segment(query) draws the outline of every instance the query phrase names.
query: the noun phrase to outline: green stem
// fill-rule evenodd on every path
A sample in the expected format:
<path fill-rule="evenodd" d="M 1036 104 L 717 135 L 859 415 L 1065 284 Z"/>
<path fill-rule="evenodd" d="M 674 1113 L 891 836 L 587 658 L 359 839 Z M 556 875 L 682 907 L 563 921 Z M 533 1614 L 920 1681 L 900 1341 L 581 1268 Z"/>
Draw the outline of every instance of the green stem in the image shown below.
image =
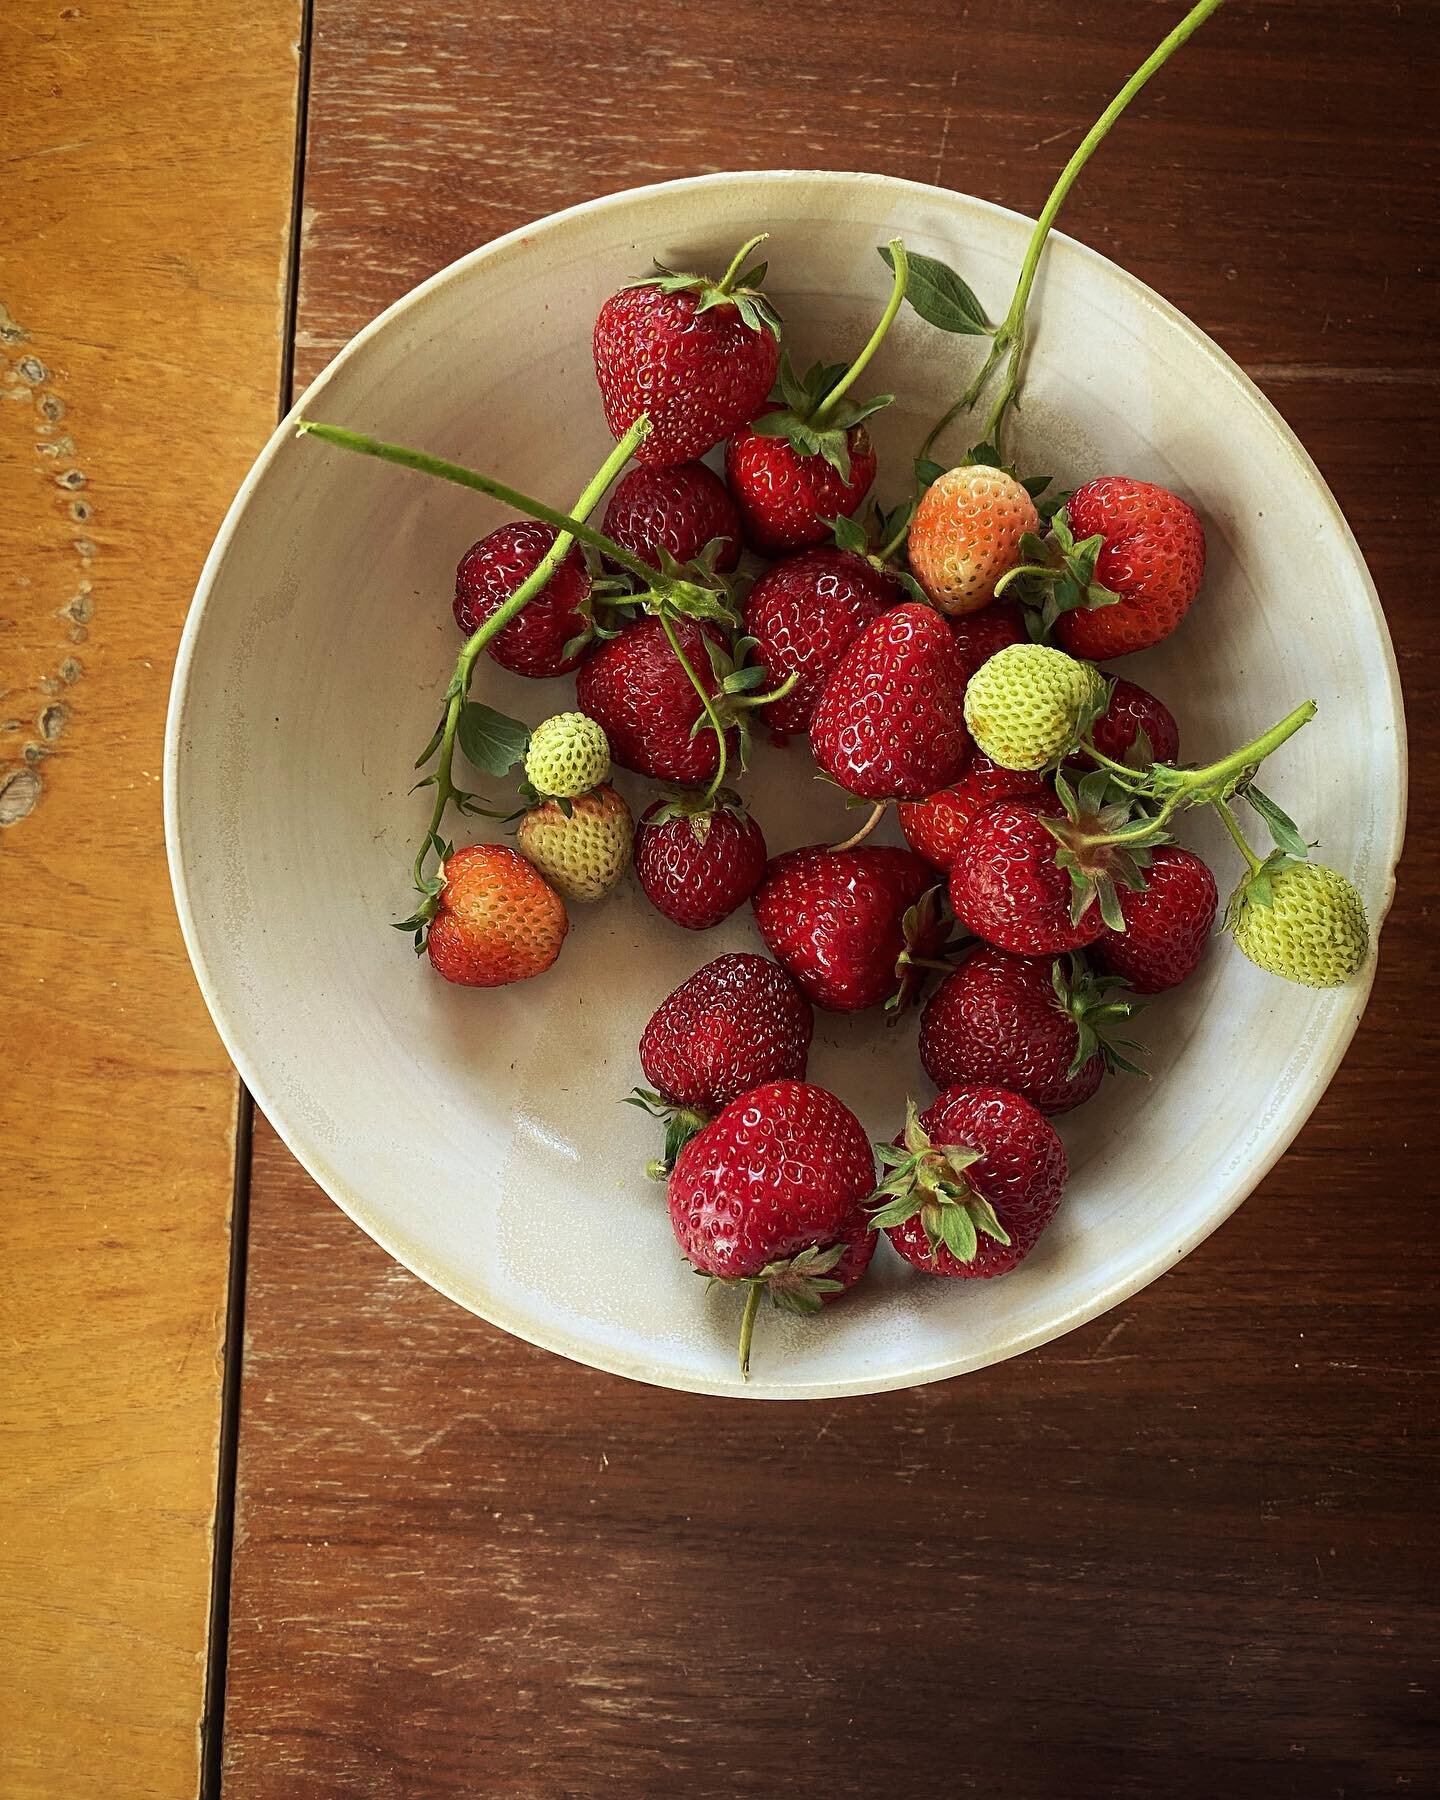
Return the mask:
<path fill-rule="evenodd" d="M 762 1295 L 763 1282 L 752 1280 L 749 1284 L 749 1288 L 742 1317 L 739 1344 L 739 1356 L 742 1378 L 748 1380 L 751 1347 L 756 1319 Z"/>
<path fill-rule="evenodd" d="M 714 706 L 711 695 L 700 680 L 679 642 L 678 636 L 668 615 L 662 610 L 659 615 L 661 624 L 671 648 L 700 699 L 708 721 L 717 738 L 718 754 L 716 771 L 705 793 L 704 800 L 706 805 L 712 803 L 724 780 L 728 762 L 728 752 L 725 728 Z"/>
<path fill-rule="evenodd" d="M 430 454 L 323 423 L 300 420 L 296 431 L 360 455 L 370 456 L 486 494 L 501 503 L 570 535 L 574 539 L 599 551 L 642 581 L 647 589 L 655 586 L 656 569 L 573 515 L 565 513 L 488 476 Z M 642 414 L 630 429 L 642 428 L 622 460 L 627 460 L 636 445 L 650 433 L 649 420 Z M 631 432 L 621 442 L 631 442 Z"/>
<path fill-rule="evenodd" d="M 807 422 L 816 430 L 823 428 L 823 422 L 873 358 L 888 332 L 903 302 L 908 280 L 908 259 L 902 242 L 897 238 L 890 243 L 894 274 L 890 299 L 871 337 L 839 382 L 828 392 Z"/>
<path fill-rule="evenodd" d="M 1226 801 L 1217 799 L 1213 804 L 1216 811 L 1246 862 L 1252 876 L 1258 872 L 1262 865 L 1261 860 L 1255 856 L 1238 823 L 1230 806 Z"/>
<path fill-rule="evenodd" d="M 907 540 L 913 513 L 907 506 L 904 510 L 904 521 L 899 530 L 889 542 L 875 552 L 875 560 L 882 565 L 889 563 L 903 543 Z"/>
<path fill-rule="evenodd" d="M 716 286 L 717 292 L 728 295 L 751 253 L 762 243 L 768 240 L 768 233 L 760 233 L 743 245 L 732 260 L 720 282 Z"/>
<path fill-rule="evenodd" d="M 1198 0 L 1122 87 L 1083 138 L 1061 172 L 1033 228 L 1009 310 L 997 330 L 981 375 L 958 404 L 951 408 L 927 440 L 921 456 L 926 455 L 938 434 L 959 412 L 974 403 L 999 358 L 1008 350 L 1009 360 L 1001 391 L 988 417 L 981 439 L 1000 448 L 997 440 L 1005 413 L 1017 395 L 1024 345 L 1024 321 L 1027 306 L 1047 236 L 1083 167 L 1124 111 L 1152 77 L 1217 9 L 1224 0 Z"/>
<path fill-rule="evenodd" d="M 423 891 L 424 864 L 437 839 L 444 813 L 457 792 L 453 783 L 453 755 L 458 726 L 478 657 L 501 630 L 513 620 L 549 580 L 573 545 L 575 533 L 563 529 L 532 572 L 506 601 L 476 629 L 461 649 L 450 685 L 438 753 L 435 797 L 428 829 L 411 868 L 415 886 Z M 583 520 L 591 511 L 649 431 L 648 419 L 643 415 L 632 424 L 578 498 L 575 506 L 576 524 Z"/>

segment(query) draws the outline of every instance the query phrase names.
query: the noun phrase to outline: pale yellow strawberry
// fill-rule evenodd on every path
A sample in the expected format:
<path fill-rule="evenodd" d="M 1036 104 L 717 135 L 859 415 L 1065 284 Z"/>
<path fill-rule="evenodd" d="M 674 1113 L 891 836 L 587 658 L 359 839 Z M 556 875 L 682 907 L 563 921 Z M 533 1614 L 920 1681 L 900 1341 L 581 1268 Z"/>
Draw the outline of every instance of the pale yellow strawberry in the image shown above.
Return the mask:
<path fill-rule="evenodd" d="M 600 900 L 615 887 L 629 865 L 634 827 L 628 805 L 613 787 L 604 784 L 569 801 L 549 800 L 527 812 L 517 830 L 517 843 L 522 853 L 566 900 L 583 904 Z"/>
<path fill-rule="evenodd" d="M 1361 968 L 1369 952 L 1369 932 L 1363 901 L 1352 883 L 1336 870 L 1304 861 L 1249 879 L 1232 899 L 1228 919 L 1237 946 L 1258 967 L 1296 983 L 1317 988 L 1342 986 Z"/>
<path fill-rule="evenodd" d="M 1104 680 L 1093 667 L 1050 647 L 1027 643 L 1007 646 L 983 663 L 967 684 L 964 707 L 966 723 L 979 750 L 993 762 L 1007 769 L 1030 771 L 1056 765 L 1075 748 L 1082 731 L 1104 707 L 1107 689 Z"/>
<path fill-rule="evenodd" d="M 582 712 L 569 712 L 552 716 L 541 722 L 532 732 L 524 764 L 526 779 L 540 794 L 571 799 L 606 781 L 610 773 L 610 748 L 602 727 Z"/>

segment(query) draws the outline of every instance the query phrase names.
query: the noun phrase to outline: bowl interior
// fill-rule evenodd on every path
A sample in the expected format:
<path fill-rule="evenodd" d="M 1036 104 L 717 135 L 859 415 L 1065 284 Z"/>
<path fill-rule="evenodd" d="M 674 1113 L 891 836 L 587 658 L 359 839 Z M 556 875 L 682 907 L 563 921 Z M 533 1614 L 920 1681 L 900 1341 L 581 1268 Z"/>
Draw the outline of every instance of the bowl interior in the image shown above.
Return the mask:
<path fill-rule="evenodd" d="M 629 884 L 605 906 L 573 909 L 571 940 L 547 977 L 495 993 L 449 989 L 386 926 L 408 908 L 406 871 L 427 803 L 407 791 L 458 644 L 450 608 L 456 559 L 506 514 L 479 496 L 294 437 L 283 427 L 247 481 L 206 567 L 177 668 L 167 764 L 167 823 L 182 920 L 208 1002 L 243 1075 L 290 1146 L 329 1193 L 393 1254 L 456 1300 L 509 1330 L 601 1368 L 696 1391 L 735 1392 L 736 1295 L 707 1291 L 678 1259 L 660 1192 L 641 1175 L 655 1127 L 619 1100 L 640 1077 L 634 1049 L 644 1020 L 670 987 L 722 950 L 758 946 L 747 912 L 703 936 L 668 926 Z M 1383 914 L 1403 818 L 1403 743 L 1393 661 L 1365 568 L 1328 491 L 1278 417 L 1218 350 L 1148 290 L 1081 246 L 1057 238 L 1043 265 L 1018 443 L 1021 463 L 1068 484 L 1105 469 L 1156 479 L 1189 497 L 1207 521 L 1207 586 L 1181 634 L 1124 669 L 1165 696 L 1180 720 L 1187 759 L 1219 753 L 1311 695 L 1320 715 L 1267 770 L 1266 784 Z M 770 280 L 796 361 L 856 348 L 883 304 L 887 276 L 875 249 L 894 235 L 961 268 L 993 314 L 1004 311 L 1028 223 L 973 199 L 882 177 L 788 174 L 723 176 L 641 190 L 560 215 L 476 253 L 429 282 L 361 334 L 302 401 L 304 413 L 429 449 L 566 504 L 609 449 L 589 359 L 590 327 L 603 296 L 650 261 L 714 268 L 754 229 L 772 232 Z M 1344 1052 L 1366 987 L 1316 994 L 1264 977 L 1222 942 L 1193 983 L 1143 1015 L 1153 1080 L 1116 1080 L 1061 1126 L 1074 1171 L 1061 1214 L 1025 1266 L 997 1284 L 927 1281 L 882 1249 L 867 1284 L 816 1320 L 764 1316 L 749 1396 L 835 1396 L 956 1374 L 1042 1342 L 1130 1294 L 1196 1244 L 1242 1199 L 1296 1132 Z M 876 422 L 883 499 L 899 497 L 916 441 L 977 364 L 981 340 L 944 337 L 905 311 L 872 368 L 872 385 L 899 398 Z M 876 1135 L 895 1130 L 907 1090 L 929 1097 L 908 1023 L 820 1015 L 811 1078 L 837 1089 Z M 797 747 L 759 750 L 746 786 L 773 850 L 844 834 L 846 814 Z M 485 661 L 476 692 L 533 721 L 571 702 L 571 684 L 520 682 Z M 1232 882 L 1235 857 L 1203 821 L 1187 838 Z M 647 784 L 620 778 L 637 813 Z"/>

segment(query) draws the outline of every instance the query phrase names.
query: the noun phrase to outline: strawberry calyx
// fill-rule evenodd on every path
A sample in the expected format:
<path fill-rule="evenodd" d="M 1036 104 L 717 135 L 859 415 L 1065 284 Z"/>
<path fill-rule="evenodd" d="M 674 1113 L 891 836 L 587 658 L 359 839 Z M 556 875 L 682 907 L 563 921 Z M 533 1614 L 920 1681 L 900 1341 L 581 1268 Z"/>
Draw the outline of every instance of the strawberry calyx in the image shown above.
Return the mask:
<path fill-rule="evenodd" d="M 976 1257 L 981 1232 L 1006 1247 L 1012 1242 L 989 1202 L 977 1191 L 966 1172 L 984 1157 L 976 1148 L 952 1144 L 935 1145 L 922 1127 L 914 1100 L 907 1102 L 906 1121 L 900 1144 L 876 1143 L 876 1155 L 886 1176 L 871 1196 L 870 1222 L 874 1229 L 885 1230 L 904 1224 L 919 1215 L 933 1261 L 942 1245 L 959 1261 L 968 1263 Z"/>
<path fill-rule="evenodd" d="M 701 711 L 691 728 L 691 739 L 707 728 L 716 734 L 718 750 L 716 771 L 704 795 L 705 804 L 713 801 L 722 789 L 729 762 L 729 734 L 734 731 L 737 741 L 737 760 L 742 771 L 747 765 L 752 742 L 751 712 L 789 694 L 800 677 L 796 671 L 777 687 L 765 693 L 755 693 L 770 678 L 764 666 L 746 660 L 759 646 L 756 638 L 742 637 L 727 645 L 705 634 L 704 644 L 713 679 L 719 688 L 713 695 L 702 681 L 680 643 L 671 609 L 663 604 L 655 609 L 671 648 L 701 702 Z"/>
<path fill-rule="evenodd" d="M 734 305 L 746 327 L 757 332 L 767 330 L 778 340 L 781 334 L 781 319 L 769 297 L 760 290 L 769 264 L 763 261 L 747 268 L 749 257 L 769 237 L 766 232 L 753 237 L 740 247 L 718 283 L 705 275 L 675 271 L 656 261 L 654 274 L 622 284 L 623 288 L 653 287 L 664 293 L 695 292 L 700 296 L 697 314 L 721 305 Z"/>
<path fill-rule="evenodd" d="M 733 789 L 720 788 L 713 795 L 681 789 L 672 790 L 661 805 L 649 816 L 648 823 L 652 828 L 675 820 L 686 820 L 697 844 L 704 846 L 717 815 L 726 812 L 743 821 L 750 816 L 741 798 Z"/>
<path fill-rule="evenodd" d="M 1033 641 L 1048 643 L 1059 616 L 1073 610 L 1095 610 L 1118 603 L 1122 596 L 1095 580 L 1096 565 L 1107 540 L 1099 532 L 1077 542 L 1063 506 L 1050 519 L 1050 536 L 1043 540 L 1034 533 L 1023 533 L 1019 546 L 1021 561 L 1004 575 L 994 588 L 998 600 L 1013 584 L 1017 589 L 1016 596 L 1025 608 L 1027 628 Z"/>
<path fill-rule="evenodd" d="M 897 988 L 885 1002 L 884 1010 L 892 1023 L 916 1000 L 928 970 L 949 973 L 951 964 L 923 953 L 933 941 L 944 915 L 941 897 L 941 884 L 937 883 L 922 894 L 903 914 L 901 924 L 903 946 L 896 961 Z"/>
<path fill-rule="evenodd" d="M 845 1284 L 831 1275 L 846 1251 L 844 1242 L 830 1246 L 809 1246 L 792 1257 L 767 1263 L 755 1276 L 730 1278 L 709 1277 L 711 1284 L 747 1288 L 739 1339 L 739 1360 L 742 1378 L 748 1379 L 754 1329 L 761 1299 L 767 1293 L 777 1308 L 801 1315 L 812 1315 L 820 1310 L 827 1297 L 844 1291 Z"/>
<path fill-rule="evenodd" d="M 1115 1036 L 1116 1028 L 1130 1020 L 1143 1006 L 1119 977 L 1095 974 L 1080 955 L 1073 953 L 1063 961 L 1057 958 L 1051 974 L 1056 1007 L 1073 1021 L 1077 1031 L 1077 1046 L 1066 1076 L 1072 1079 L 1098 1053 L 1108 1073 L 1123 1072 L 1148 1079 L 1147 1072 L 1124 1052 L 1143 1054 L 1143 1047 L 1131 1039 Z"/>
<path fill-rule="evenodd" d="M 860 556 L 875 570 L 903 588 L 907 597 L 928 605 L 928 598 L 905 564 L 896 559 L 907 538 L 916 503 L 913 497 L 888 511 L 874 502 L 869 527 L 852 517 L 844 514 L 822 521 L 832 532 L 837 548 L 845 552 Z"/>
<path fill-rule="evenodd" d="M 662 1156 L 646 1163 L 646 1176 L 658 1182 L 667 1179 L 686 1144 L 711 1122 L 711 1116 L 698 1108 L 687 1108 L 670 1102 L 655 1091 L 638 1087 L 624 1098 L 624 1103 L 634 1106 L 649 1116 L 664 1123 L 665 1133 Z"/>

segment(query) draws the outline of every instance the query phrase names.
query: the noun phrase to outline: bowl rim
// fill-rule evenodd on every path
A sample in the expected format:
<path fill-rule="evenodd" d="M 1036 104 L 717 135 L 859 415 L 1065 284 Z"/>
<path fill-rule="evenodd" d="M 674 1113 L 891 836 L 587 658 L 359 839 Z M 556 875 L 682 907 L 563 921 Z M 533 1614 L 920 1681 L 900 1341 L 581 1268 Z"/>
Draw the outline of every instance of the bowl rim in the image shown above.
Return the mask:
<path fill-rule="evenodd" d="M 1033 227 L 1028 215 L 959 190 L 885 174 L 821 169 L 724 170 L 631 187 L 565 207 L 489 240 L 452 261 L 400 296 L 350 338 L 300 394 L 259 452 L 232 500 L 205 560 L 186 617 L 173 669 L 164 741 L 163 790 L 167 864 L 183 939 L 207 1008 L 243 1084 L 307 1174 L 385 1252 L 452 1301 L 511 1335 L 584 1366 L 677 1391 L 756 1400 L 831 1400 L 924 1385 L 991 1366 L 1055 1340 L 1125 1301 L 1175 1266 L 1238 1209 L 1286 1152 L 1326 1091 L 1356 1032 L 1374 981 L 1378 958 L 1374 947 L 1362 979 L 1347 991 L 1353 1004 L 1337 1015 L 1260 1156 L 1235 1173 L 1199 1228 L 1166 1239 L 1154 1253 L 1049 1320 L 987 1347 L 897 1373 L 798 1383 L 767 1379 L 742 1387 L 737 1378 L 711 1379 L 662 1368 L 558 1330 L 546 1330 L 498 1305 L 482 1309 L 412 1244 L 397 1240 L 359 1194 L 305 1142 L 234 1020 L 206 964 L 186 878 L 177 792 L 191 674 L 205 609 L 253 493 L 293 435 L 295 423 L 336 375 L 370 340 L 440 287 L 536 234 L 649 198 L 738 185 L 769 187 L 803 181 L 838 187 L 882 187 L 899 198 L 964 203 L 1012 224 Z M 1172 303 L 1111 259 L 1065 233 L 1051 230 L 1050 242 L 1152 307 L 1203 356 L 1218 364 L 1260 414 L 1320 497 L 1353 560 L 1378 639 L 1394 730 L 1396 803 L 1389 843 L 1375 848 L 1386 871 L 1384 895 L 1371 924 L 1374 944 L 1392 904 L 1406 826 L 1408 799 L 1407 729 L 1398 667 L 1386 620 L 1363 553 L 1324 476 L 1272 401 L 1223 349 Z"/>

